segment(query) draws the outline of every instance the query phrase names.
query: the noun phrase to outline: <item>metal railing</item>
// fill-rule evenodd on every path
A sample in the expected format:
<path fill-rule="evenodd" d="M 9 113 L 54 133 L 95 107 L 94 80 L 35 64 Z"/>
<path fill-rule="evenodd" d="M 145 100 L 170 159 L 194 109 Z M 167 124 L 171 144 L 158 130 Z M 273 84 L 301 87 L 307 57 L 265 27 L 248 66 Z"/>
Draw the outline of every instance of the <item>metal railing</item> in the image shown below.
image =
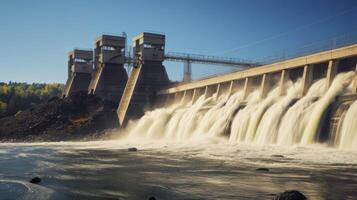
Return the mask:
<path fill-rule="evenodd" d="M 327 39 L 304 45 L 293 50 L 284 50 L 284 49 L 279 52 L 275 53 L 275 55 L 271 55 L 258 59 L 257 58 L 258 62 L 269 64 L 299 57 L 330 50 L 350 45 L 356 44 L 357 42 L 357 33 L 348 33 L 350 34 L 345 34 L 334 37 Z"/>
<path fill-rule="evenodd" d="M 211 56 L 196 54 L 181 53 L 175 52 L 170 52 L 165 54 L 165 60 L 179 62 L 187 62 L 203 64 L 221 65 L 225 65 L 235 67 L 251 67 L 259 65 L 260 64 L 249 60 L 230 58 L 228 58 L 216 56 Z"/>
<path fill-rule="evenodd" d="M 264 64 L 270 64 L 287 60 L 291 59 L 305 56 L 321 52 L 335 49 L 350 45 L 357 44 L 357 33 L 351 33 L 349 34 L 345 34 L 341 35 L 325 40 L 323 40 L 305 45 L 298 48 L 294 50 L 284 50 L 274 55 L 270 55 L 257 60 L 257 66 Z M 191 82 L 208 79 L 211 78 L 229 73 L 236 72 L 242 70 L 242 68 L 236 68 L 226 72 L 222 73 L 218 73 L 206 76 L 190 81 Z M 180 85 L 187 83 L 180 83 L 182 82 L 173 84 L 174 87 Z M 241 59 L 244 61 L 246 60 Z"/>

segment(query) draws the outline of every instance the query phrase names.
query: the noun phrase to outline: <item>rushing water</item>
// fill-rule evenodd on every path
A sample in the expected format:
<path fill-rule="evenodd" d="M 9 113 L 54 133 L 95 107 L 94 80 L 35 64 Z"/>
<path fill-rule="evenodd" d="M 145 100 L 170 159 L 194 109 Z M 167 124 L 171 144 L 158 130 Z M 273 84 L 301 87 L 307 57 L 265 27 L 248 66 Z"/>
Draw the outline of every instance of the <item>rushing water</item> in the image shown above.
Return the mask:
<path fill-rule="evenodd" d="M 319 142 L 320 132 L 323 117 L 328 107 L 338 95 L 348 92 L 348 87 L 351 83 L 354 76 L 354 72 L 345 72 L 337 75 L 329 88 L 326 87 L 326 79 L 323 79 L 315 81 L 305 96 L 299 99 L 298 97 L 301 84 L 300 79 L 293 84 L 290 80 L 287 84 L 288 89 L 286 95 L 281 96 L 279 86 L 273 86 L 266 98 L 261 99 L 259 93 L 259 88 L 250 93 L 247 99 L 247 104 L 243 106 L 242 91 L 237 92 L 228 98 L 226 93 L 217 98 L 217 93 L 205 99 L 203 94 L 196 102 L 190 102 L 186 104 L 182 101 L 175 103 L 170 106 L 149 112 L 134 125 L 135 128 L 129 129 L 129 138 L 136 140 L 144 139 L 189 141 L 204 140 L 208 138 L 219 140 L 225 140 L 230 143 L 242 143 L 263 145 L 272 144 L 285 145 L 289 146 L 299 144 L 304 145 L 308 145 Z M 353 105 L 350 112 L 348 111 L 342 131 L 339 135 L 342 139 L 342 143 L 354 138 L 355 110 Z M 346 148 L 353 149 L 355 145 L 346 145 Z"/>
<path fill-rule="evenodd" d="M 357 101 L 351 105 L 346 114 L 344 119 L 343 120 L 342 129 L 340 134 L 341 138 L 341 143 L 340 141 L 339 147 L 342 149 L 352 149 L 357 150 L 357 133 L 356 135 L 357 127 Z"/>
<path fill-rule="evenodd" d="M 328 90 L 325 79 L 316 80 L 303 98 L 298 97 L 301 80 L 287 82 L 288 91 L 281 97 L 278 85 L 272 87 L 266 98 L 260 99 L 259 89 L 253 90 L 244 101 L 242 91 L 238 91 L 230 96 L 226 94 L 214 94 L 206 99 L 203 94 L 194 102 L 187 97 L 162 108 L 147 112 L 140 120 L 130 123 L 125 133 L 121 132 L 121 138 L 112 141 L 84 142 L 73 143 L 69 142 L 26 144 L 0 144 L 0 199 L 133 199 L 144 200 L 152 196 L 162 200 L 234 199 L 271 199 L 276 193 L 293 189 L 300 190 L 312 200 L 335 199 L 357 199 L 357 101 L 351 105 L 344 116 L 340 130 L 337 134 L 338 140 L 332 147 L 320 142 L 321 126 L 327 109 L 337 96 L 348 93 L 355 73 L 351 72 L 337 75 Z M 42 177 L 42 182 L 38 185 L 27 183 L 34 176 Z M 134 146 L 138 148 L 138 152 L 129 152 L 126 148 Z M 268 168 L 260 172 L 257 168 Z"/>
<path fill-rule="evenodd" d="M 116 141 L 102 142 L 19 144 L 0 144 L 0 199 L 41 199 L 64 200 L 79 199 L 97 200 L 105 199 L 109 200 L 122 199 L 147 200 L 151 195 L 160 200 L 195 200 L 204 199 L 213 200 L 217 199 L 238 200 L 250 199 L 259 200 L 271 199 L 274 194 L 287 190 L 296 189 L 302 191 L 311 200 L 338 199 L 357 199 L 357 153 L 316 146 L 305 147 L 301 146 L 287 147 L 273 145 L 257 146 L 242 144 L 230 144 L 220 141 L 192 142 L 185 144 L 181 142 L 149 142 L 145 143 L 137 141 Z M 43 181 L 38 185 L 27 183 L 33 176 L 39 176 Z M 126 148 L 134 146 L 140 149 L 136 152 L 128 152 Z M 268 168 L 269 172 L 256 170 L 261 167 Z"/>

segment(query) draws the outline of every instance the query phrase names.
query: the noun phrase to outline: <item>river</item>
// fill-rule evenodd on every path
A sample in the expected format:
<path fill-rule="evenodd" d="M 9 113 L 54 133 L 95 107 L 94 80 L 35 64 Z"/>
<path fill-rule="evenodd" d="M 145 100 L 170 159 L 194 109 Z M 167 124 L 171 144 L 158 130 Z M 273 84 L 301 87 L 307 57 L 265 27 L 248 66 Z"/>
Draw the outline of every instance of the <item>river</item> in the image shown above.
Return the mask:
<path fill-rule="evenodd" d="M 191 200 L 206 199 L 272 199 L 274 194 L 293 189 L 301 191 L 312 200 L 329 199 L 357 199 L 357 152 L 338 150 L 320 145 L 287 147 L 272 145 L 259 146 L 244 144 L 231 144 L 226 141 L 215 140 L 204 142 L 132 142 L 117 140 L 110 141 L 84 142 L 32 143 L 4 143 L 0 145 L 0 199 L 121 199 L 147 199 L 151 196 L 161 199 L 187 199 Z M 29 183 L 30 178 L 39 176 L 43 180 L 38 185 Z M 128 152 L 128 147 L 135 147 L 139 150 L 135 152 Z M 263 167 L 269 170 L 256 170 Z"/>

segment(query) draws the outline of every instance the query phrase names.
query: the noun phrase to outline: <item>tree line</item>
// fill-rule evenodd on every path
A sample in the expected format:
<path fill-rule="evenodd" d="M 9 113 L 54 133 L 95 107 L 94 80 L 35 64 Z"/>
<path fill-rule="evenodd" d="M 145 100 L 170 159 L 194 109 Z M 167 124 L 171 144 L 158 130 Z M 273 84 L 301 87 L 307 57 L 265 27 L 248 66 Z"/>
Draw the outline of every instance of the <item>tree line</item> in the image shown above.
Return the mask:
<path fill-rule="evenodd" d="M 30 84 L 26 83 L 10 82 L 8 83 L 0 82 L 0 117 L 16 114 L 19 110 L 24 110 L 40 103 L 46 101 L 55 96 L 60 96 L 63 89 L 63 84 L 50 84 L 36 83 Z"/>

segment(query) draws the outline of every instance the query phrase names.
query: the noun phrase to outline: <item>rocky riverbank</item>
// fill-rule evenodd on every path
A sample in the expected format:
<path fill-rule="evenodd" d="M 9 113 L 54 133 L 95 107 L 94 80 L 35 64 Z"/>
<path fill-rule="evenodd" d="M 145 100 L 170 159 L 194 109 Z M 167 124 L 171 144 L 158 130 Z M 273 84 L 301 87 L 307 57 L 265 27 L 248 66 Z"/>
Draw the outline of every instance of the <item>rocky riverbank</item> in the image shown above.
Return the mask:
<path fill-rule="evenodd" d="M 118 121 L 116 113 L 116 107 L 115 103 L 105 101 L 92 95 L 88 95 L 85 93 L 76 93 L 66 99 L 62 99 L 55 97 L 46 102 L 29 109 L 19 112 L 13 116 L 5 117 L 0 119 L 0 140 L 3 142 L 17 142 L 50 141 L 83 140 L 99 139 L 105 137 L 105 130 L 112 129 L 118 127 Z"/>

